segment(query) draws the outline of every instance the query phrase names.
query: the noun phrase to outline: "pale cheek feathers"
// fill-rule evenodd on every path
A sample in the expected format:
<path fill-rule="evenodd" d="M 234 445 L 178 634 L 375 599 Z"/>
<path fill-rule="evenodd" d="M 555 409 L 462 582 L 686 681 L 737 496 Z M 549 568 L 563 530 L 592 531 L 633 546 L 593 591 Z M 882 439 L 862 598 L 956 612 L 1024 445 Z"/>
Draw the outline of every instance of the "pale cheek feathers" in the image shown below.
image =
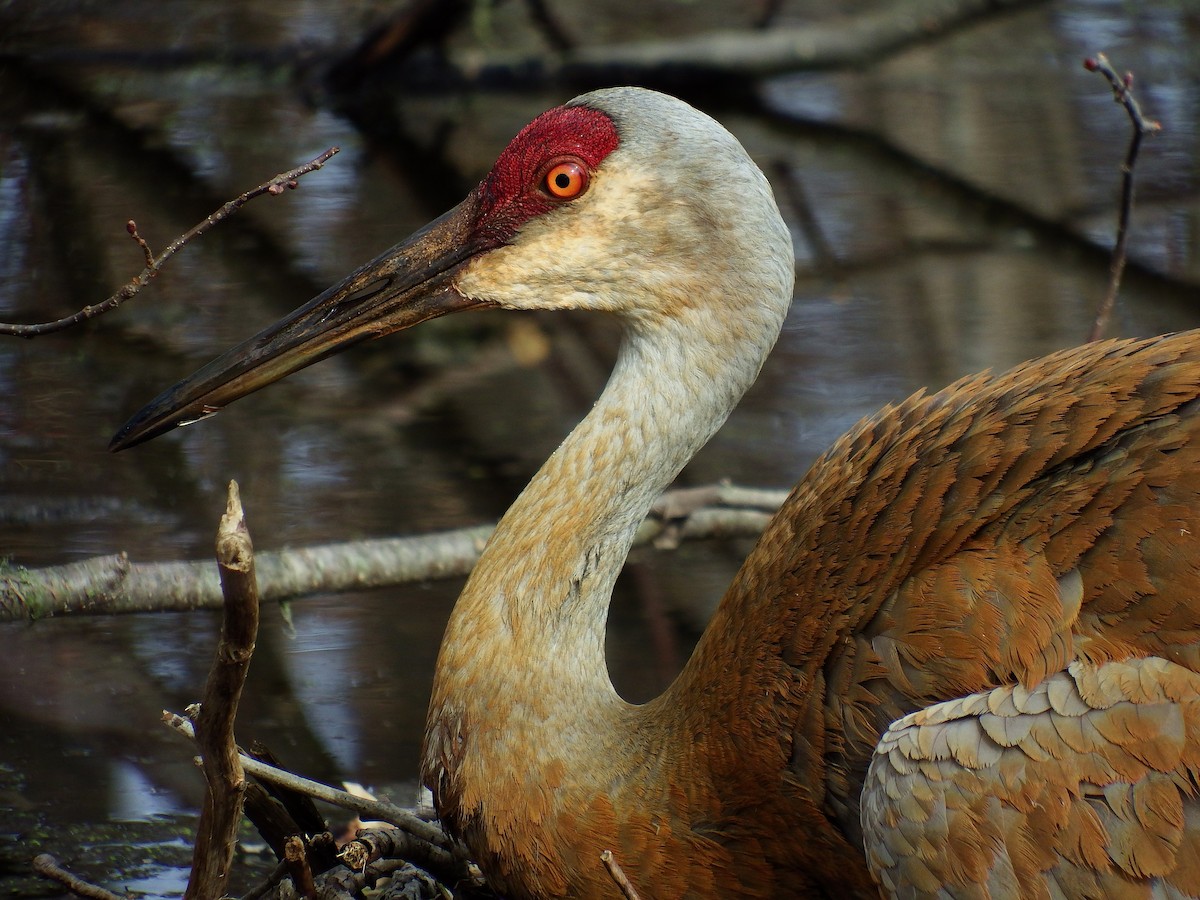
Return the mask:
<path fill-rule="evenodd" d="M 687 225 L 690 217 L 682 207 L 672 210 L 670 203 L 648 202 L 658 189 L 650 180 L 617 173 L 596 177 L 592 191 L 574 206 L 565 206 L 525 225 L 512 245 L 489 252 L 474 260 L 460 277 L 458 287 L 465 295 L 517 309 L 575 308 L 630 312 L 631 300 L 643 308 L 667 302 L 694 271 L 697 237 Z"/>

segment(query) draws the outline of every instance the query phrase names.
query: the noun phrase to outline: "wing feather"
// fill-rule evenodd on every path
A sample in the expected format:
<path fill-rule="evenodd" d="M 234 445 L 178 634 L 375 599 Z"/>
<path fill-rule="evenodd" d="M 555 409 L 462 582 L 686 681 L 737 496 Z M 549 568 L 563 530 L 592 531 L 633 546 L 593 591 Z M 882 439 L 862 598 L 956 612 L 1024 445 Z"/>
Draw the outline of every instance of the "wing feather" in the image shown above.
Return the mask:
<path fill-rule="evenodd" d="M 942 703 L 902 717 L 881 737 L 861 797 L 866 856 L 877 878 L 899 896 L 976 896 L 994 878 L 1017 879 L 1024 896 L 1046 896 L 1052 880 L 1064 896 L 1083 896 L 1081 881 L 1095 886 L 1096 896 L 1121 897 L 1138 882 L 1186 896 L 1200 896 L 1200 867 L 1195 863 L 1200 805 L 1196 789 L 1200 773 L 1200 675 L 1161 658 L 1146 658 L 1093 666 L 1077 662 L 1030 690 L 1011 684 L 985 693 L 1006 695 L 1008 702 L 985 704 L 1004 711 L 974 716 L 958 703 L 956 716 L 947 717 Z M 996 718 L 1034 723 L 1029 728 L 997 729 Z M 1051 692 L 1072 697 L 1056 709 L 1042 702 Z M 988 822 L 1004 822 L 1001 836 Z M 1101 700 L 1093 706 L 1084 694 Z M 1070 742 L 1054 739 L 1070 733 Z M 998 731 L 1006 743 L 992 739 Z"/>

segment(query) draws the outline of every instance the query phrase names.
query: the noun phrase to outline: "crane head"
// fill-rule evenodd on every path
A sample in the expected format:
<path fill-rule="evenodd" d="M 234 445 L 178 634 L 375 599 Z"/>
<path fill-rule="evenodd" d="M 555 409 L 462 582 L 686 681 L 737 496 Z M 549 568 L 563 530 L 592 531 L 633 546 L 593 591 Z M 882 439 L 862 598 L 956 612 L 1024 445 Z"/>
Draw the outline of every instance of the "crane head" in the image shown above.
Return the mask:
<path fill-rule="evenodd" d="M 745 203 L 745 191 L 767 197 L 767 230 L 786 235 L 766 182 L 734 138 L 714 121 L 674 98 L 641 89 L 617 88 L 586 95 L 540 115 L 513 139 L 485 178 L 458 205 L 270 327 L 228 351 L 150 402 L 118 431 L 109 449 L 122 450 L 215 413 L 235 400 L 348 347 L 453 312 L 482 307 L 525 309 L 584 308 L 620 313 L 634 321 L 668 315 L 711 289 L 714 259 L 758 256 L 752 229 L 741 228 L 746 246 L 714 253 L 714 235 L 736 241 L 740 232 L 727 226 L 763 204 Z M 791 297 L 791 245 L 774 255 L 786 255 L 786 300 Z M 730 278 L 743 277 L 745 266 L 729 266 Z M 724 204 L 711 202 L 714 193 L 727 198 Z"/>

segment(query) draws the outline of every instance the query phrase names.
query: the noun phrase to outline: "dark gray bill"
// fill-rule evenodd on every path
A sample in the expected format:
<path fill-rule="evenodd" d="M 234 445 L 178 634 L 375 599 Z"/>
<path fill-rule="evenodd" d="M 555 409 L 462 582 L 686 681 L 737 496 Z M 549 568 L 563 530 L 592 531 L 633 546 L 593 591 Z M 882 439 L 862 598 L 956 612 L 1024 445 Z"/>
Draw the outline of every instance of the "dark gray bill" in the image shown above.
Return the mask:
<path fill-rule="evenodd" d="M 461 265 L 486 248 L 474 234 L 478 201 L 474 193 L 462 203 L 275 324 L 228 351 L 153 400 L 130 419 L 114 436 L 108 449 L 118 451 L 142 443 L 175 428 L 212 415 L 230 403 L 311 364 L 361 342 L 373 339 L 448 313 L 486 304 L 463 296 L 454 287 L 454 277 Z"/>

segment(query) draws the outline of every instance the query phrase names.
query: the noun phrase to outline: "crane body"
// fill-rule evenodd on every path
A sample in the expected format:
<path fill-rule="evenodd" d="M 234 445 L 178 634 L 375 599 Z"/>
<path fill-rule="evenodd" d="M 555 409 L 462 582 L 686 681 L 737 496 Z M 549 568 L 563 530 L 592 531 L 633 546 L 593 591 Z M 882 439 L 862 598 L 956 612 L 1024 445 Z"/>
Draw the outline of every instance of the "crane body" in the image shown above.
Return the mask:
<path fill-rule="evenodd" d="M 666 95 L 626 87 L 591 93 L 542 115 L 516 136 L 487 177 L 457 208 L 150 403 L 113 438 L 119 450 L 191 421 L 344 347 L 456 310 L 581 308 L 618 316 L 625 325 L 621 351 L 604 393 L 504 515 L 454 608 L 439 654 L 421 764 L 444 825 L 466 844 L 495 888 L 509 898 L 620 897 L 600 854 L 609 850 L 644 898 L 1200 896 L 1200 521 L 1200 333 L 1090 344 L 912 397 L 862 422 L 820 458 L 793 491 L 735 577 L 686 667 L 661 697 L 633 706 L 616 694 L 605 667 L 604 636 L 611 591 L 644 514 L 751 386 L 784 322 L 793 289 L 792 243 L 766 180 L 733 137 L 709 117 Z"/>

